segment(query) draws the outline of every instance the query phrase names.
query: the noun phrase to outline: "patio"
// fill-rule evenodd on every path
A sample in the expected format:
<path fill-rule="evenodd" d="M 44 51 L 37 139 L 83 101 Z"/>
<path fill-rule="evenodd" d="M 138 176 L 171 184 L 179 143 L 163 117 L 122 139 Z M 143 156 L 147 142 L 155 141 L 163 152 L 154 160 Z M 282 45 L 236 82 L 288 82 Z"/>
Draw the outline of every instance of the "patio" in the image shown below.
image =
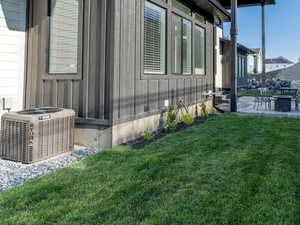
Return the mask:
<path fill-rule="evenodd" d="M 292 104 L 292 108 L 291 112 L 277 112 L 273 109 L 275 109 L 274 101 L 273 101 L 271 106 L 271 110 L 269 110 L 269 108 L 264 105 L 261 106 L 257 109 L 255 106 L 255 97 L 247 96 L 243 97 L 238 98 L 238 114 L 241 115 L 260 115 L 264 116 L 283 117 L 289 117 L 300 118 L 300 111 L 296 111 L 295 107 L 295 103 L 293 100 Z M 230 112 L 230 103 L 228 103 L 224 104 L 218 105 L 218 108 L 226 112 Z"/>

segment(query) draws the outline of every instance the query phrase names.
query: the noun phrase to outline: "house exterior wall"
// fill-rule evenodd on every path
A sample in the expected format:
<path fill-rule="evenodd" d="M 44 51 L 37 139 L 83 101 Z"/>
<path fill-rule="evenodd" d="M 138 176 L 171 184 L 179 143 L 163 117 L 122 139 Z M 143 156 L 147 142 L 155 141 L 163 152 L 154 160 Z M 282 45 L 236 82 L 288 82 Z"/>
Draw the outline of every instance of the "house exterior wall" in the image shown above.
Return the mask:
<path fill-rule="evenodd" d="M 222 89 L 226 90 L 230 90 L 231 86 L 231 53 L 230 55 L 231 50 L 230 41 L 224 39 L 223 44 L 223 57 L 222 62 L 223 68 L 222 73 Z M 248 58 L 248 53 L 243 50 L 242 48 L 238 48 L 237 51 L 237 55 L 238 55 L 236 64 L 237 68 L 237 82 L 238 88 L 242 88 L 246 86 L 247 85 L 248 75 L 247 69 L 248 67 L 248 63 L 247 56 Z M 241 64 L 241 60 L 239 59 L 244 59 L 244 64 Z M 240 72 L 243 71 L 245 72 Z"/>
<path fill-rule="evenodd" d="M 249 74 L 258 74 L 262 73 L 262 57 L 260 55 L 254 54 L 250 54 L 248 57 L 248 69 L 247 69 Z"/>
<path fill-rule="evenodd" d="M 145 75 L 143 72 L 143 19 L 144 1 L 138 0 L 115 0 L 115 19 L 114 28 L 115 26 L 114 64 L 113 99 L 114 103 L 112 111 L 113 115 L 113 123 L 116 124 L 155 114 L 159 114 L 165 107 L 166 100 L 171 104 L 175 104 L 181 99 L 187 105 L 194 104 L 205 100 L 204 93 L 213 90 L 213 74 L 214 58 L 213 53 L 214 49 L 213 42 L 213 24 L 209 21 L 201 24 L 206 30 L 206 76 L 192 74 L 191 76 L 183 76 L 171 74 L 171 41 L 170 32 L 167 32 L 167 75 Z M 169 17 L 167 21 L 168 26 L 167 30 L 171 30 Z"/>
<path fill-rule="evenodd" d="M 272 64 L 266 64 L 266 72 L 269 72 L 278 70 L 287 68 L 292 66 L 295 64 L 291 64 L 277 63 L 279 64 L 274 63 Z"/>
<path fill-rule="evenodd" d="M 24 72 L 25 68 L 24 64 L 25 56 L 26 14 L 27 8 L 26 1 L 12 0 L 7 0 L 3 1 L 0 1 L 0 117 L 3 112 L 2 107 L 2 99 L 5 97 L 6 107 L 11 108 L 13 110 L 18 110 L 22 109 L 23 103 L 23 92 Z"/>
<path fill-rule="evenodd" d="M 171 35 L 168 31 L 167 40 L 167 75 L 145 75 L 143 69 L 143 47 L 144 1 L 138 0 L 84 0 L 82 24 L 83 24 L 82 50 L 81 71 L 80 76 L 50 75 L 47 71 L 47 60 L 49 28 L 48 0 L 30 0 L 29 8 L 30 16 L 28 34 L 28 56 L 27 67 L 26 100 L 25 104 L 26 108 L 48 106 L 71 108 L 76 111 L 77 119 L 77 141 L 86 144 L 92 143 L 99 147 L 103 142 L 105 147 L 113 146 L 121 140 L 128 140 L 141 134 L 149 126 L 140 127 L 141 121 L 151 121 L 156 124 L 153 118 L 158 118 L 160 114 L 168 104 L 176 104 L 180 99 L 188 106 L 204 102 L 211 105 L 213 100 L 206 96 L 207 91 L 213 91 L 214 77 L 214 33 L 213 16 L 199 24 L 206 30 L 206 50 L 205 55 L 206 75 L 171 75 Z M 84 138 L 86 133 L 90 134 L 91 138 Z M 171 29 L 171 24 L 169 20 L 167 30 Z M 152 0 L 157 4 L 161 0 Z M 105 141 L 101 141 L 101 137 L 106 137 Z M 131 132 L 125 132 L 130 127 Z"/>
<path fill-rule="evenodd" d="M 107 60 L 107 46 L 109 46 L 107 39 L 108 32 L 106 32 L 106 19 L 112 17 L 107 15 L 108 3 L 113 2 L 109 0 L 89 0 L 81 1 L 84 3 L 81 15 L 85 15 L 82 19 L 82 31 L 83 37 L 79 47 L 82 47 L 82 60 L 78 61 L 80 69 L 80 75 L 76 77 L 67 75 L 51 75 L 47 72 L 48 56 L 48 37 L 49 33 L 48 0 L 30 0 L 29 8 L 30 14 L 28 34 L 28 51 L 27 74 L 26 97 L 25 108 L 48 106 L 71 108 L 75 110 L 77 116 L 80 120 L 79 123 L 94 124 L 104 124 L 108 123 L 107 102 L 105 98 L 105 93 L 109 87 L 105 82 L 110 73 L 107 69 L 107 64 L 110 64 Z"/>

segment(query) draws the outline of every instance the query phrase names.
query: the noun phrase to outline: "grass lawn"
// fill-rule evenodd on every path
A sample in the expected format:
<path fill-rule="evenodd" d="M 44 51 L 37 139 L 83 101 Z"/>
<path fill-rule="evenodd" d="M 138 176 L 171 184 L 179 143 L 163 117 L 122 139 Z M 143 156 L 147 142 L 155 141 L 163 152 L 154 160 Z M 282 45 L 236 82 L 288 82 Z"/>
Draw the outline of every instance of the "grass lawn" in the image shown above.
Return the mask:
<path fill-rule="evenodd" d="M 246 96 L 250 96 L 255 97 L 260 96 L 260 92 L 257 90 L 251 90 L 247 91 L 243 93 L 241 93 L 242 98 L 243 97 Z M 279 94 L 275 91 L 270 91 L 272 90 L 268 91 L 267 90 L 267 94 L 270 96 L 275 96 Z"/>
<path fill-rule="evenodd" d="M 0 225 L 52 225 L 56 224 L 73 225 L 92 225 L 96 224 L 115 225 L 240 225 L 300 225 L 300 120 L 283 118 L 243 117 L 223 115 L 211 119 L 206 123 L 169 136 L 143 150 L 134 150 L 127 147 L 118 147 L 90 157 L 80 163 L 51 175 L 46 176 L 9 191 L 0 194 Z"/>

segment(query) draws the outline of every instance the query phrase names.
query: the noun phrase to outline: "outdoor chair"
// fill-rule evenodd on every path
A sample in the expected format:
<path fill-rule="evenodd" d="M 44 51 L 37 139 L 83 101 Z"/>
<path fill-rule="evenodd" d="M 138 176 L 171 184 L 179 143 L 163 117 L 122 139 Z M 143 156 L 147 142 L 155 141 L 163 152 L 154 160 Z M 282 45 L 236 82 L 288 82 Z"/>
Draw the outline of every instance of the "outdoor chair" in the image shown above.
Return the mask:
<path fill-rule="evenodd" d="M 266 110 L 271 110 L 272 103 L 272 99 L 268 92 L 268 88 L 259 88 L 258 91 L 259 91 L 259 95 L 255 97 L 254 104 L 254 109 L 258 111 L 260 107 L 263 107 L 263 105 Z"/>
<path fill-rule="evenodd" d="M 295 110 L 298 111 L 299 111 L 300 96 L 299 90 L 297 89 L 296 95 L 294 101 L 295 99 Z"/>

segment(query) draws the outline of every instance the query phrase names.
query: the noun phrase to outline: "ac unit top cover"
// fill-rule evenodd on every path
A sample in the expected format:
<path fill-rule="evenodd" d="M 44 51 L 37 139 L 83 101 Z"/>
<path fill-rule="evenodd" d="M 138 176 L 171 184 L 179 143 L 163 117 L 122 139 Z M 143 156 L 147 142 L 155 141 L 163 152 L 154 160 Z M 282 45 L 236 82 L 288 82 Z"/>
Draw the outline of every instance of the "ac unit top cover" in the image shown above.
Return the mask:
<path fill-rule="evenodd" d="M 3 114 L 2 118 L 4 119 L 19 120 L 25 121 L 33 123 L 36 122 L 62 118 L 69 117 L 75 117 L 75 113 L 74 110 L 69 109 L 55 108 L 47 107 L 49 108 L 38 108 L 32 109 L 16 112 L 11 112 Z"/>

